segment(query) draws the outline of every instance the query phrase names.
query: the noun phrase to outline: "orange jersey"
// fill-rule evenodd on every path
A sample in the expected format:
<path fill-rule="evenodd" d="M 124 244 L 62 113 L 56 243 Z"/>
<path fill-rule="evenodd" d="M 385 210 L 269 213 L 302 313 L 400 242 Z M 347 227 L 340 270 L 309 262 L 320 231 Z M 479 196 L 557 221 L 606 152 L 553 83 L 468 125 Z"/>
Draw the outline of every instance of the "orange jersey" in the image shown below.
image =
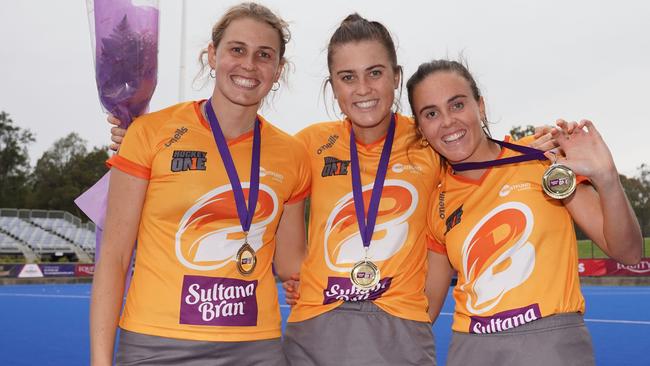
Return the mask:
<path fill-rule="evenodd" d="M 286 134 L 261 118 L 261 146 L 259 198 L 247 240 L 257 253 L 257 265 L 251 276 L 240 275 L 234 258 L 244 239 L 230 183 L 208 123 L 201 114 L 198 102 L 187 102 L 136 119 L 130 127 L 119 152 L 108 161 L 110 165 L 127 173 L 149 181 L 139 226 L 135 269 L 120 324 L 126 330 L 146 334 L 180 339 L 218 341 L 245 341 L 280 337 L 280 316 L 275 282 L 271 267 L 275 248 L 275 232 L 285 204 L 305 199 L 309 189 L 308 160 L 303 147 L 294 137 Z M 245 194 L 248 198 L 252 149 L 252 131 L 227 142 Z"/>
<path fill-rule="evenodd" d="M 292 310 L 288 321 L 295 322 L 311 318 L 335 308 L 345 301 L 371 300 L 382 309 L 395 316 L 420 321 L 429 321 L 424 286 L 426 271 L 426 244 L 424 234 L 428 199 L 439 181 L 440 162 L 430 148 L 421 147 L 414 135 L 415 129 L 412 119 L 398 115 L 396 119 L 396 131 L 373 236 L 367 257 L 379 267 L 381 280 L 378 285 L 369 290 L 361 290 L 353 286 L 349 276 L 353 265 L 365 257 L 356 216 L 352 190 L 349 141 L 351 124 L 348 120 L 315 124 L 298 133 L 297 137 L 304 142 L 310 159 L 312 177 L 308 252 L 301 268 L 300 298 Z M 364 203 L 368 207 L 384 140 L 368 145 L 357 143 L 363 189 Z"/>
<path fill-rule="evenodd" d="M 458 282 L 453 292 L 456 304 L 452 329 L 459 332 L 480 333 L 494 333 L 515 327 L 552 314 L 568 312 L 584 312 L 585 304 L 579 287 L 577 245 L 571 216 L 560 200 L 552 199 L 543 193 L 541 179 L 550 162 L 534 161 L 489 168 L 478 182 L 450 173 L 446 174 L 440 187 L 432 198 L 429 213 L 429 249 L 447 254 L 452 265 L 458 272 Z M 500 158 L 520 154 L 504 147 Z"/>

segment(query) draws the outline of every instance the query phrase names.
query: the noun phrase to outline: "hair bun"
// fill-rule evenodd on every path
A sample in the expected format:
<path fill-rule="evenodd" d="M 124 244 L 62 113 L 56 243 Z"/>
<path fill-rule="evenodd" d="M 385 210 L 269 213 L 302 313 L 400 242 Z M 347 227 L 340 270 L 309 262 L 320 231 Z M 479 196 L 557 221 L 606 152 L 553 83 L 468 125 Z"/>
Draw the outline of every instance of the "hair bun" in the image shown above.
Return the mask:
<path fill-rule="evenodd" d="M 367 21 L 367 20 L 355 12 L 355 13 L 350 14 L 343 20 L 341 24 L 354 22 L 359 21 Z"/>

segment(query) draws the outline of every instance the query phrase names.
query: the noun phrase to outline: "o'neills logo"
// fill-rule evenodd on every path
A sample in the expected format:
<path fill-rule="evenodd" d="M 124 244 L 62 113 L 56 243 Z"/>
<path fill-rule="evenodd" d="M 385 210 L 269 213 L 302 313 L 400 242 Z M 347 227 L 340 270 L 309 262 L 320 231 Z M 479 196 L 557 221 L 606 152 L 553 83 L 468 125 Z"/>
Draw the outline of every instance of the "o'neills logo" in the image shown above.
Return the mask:
<path fill-rule="evenodd" d="M 317 149 L 317 154 L 319 155 L 323 153 L 323 151 L 329 149 L 334 146 L 335 143 L 339 137 L 338 135 L 330 135 L 328 139 L 326 144 L 322 145 L 321 147 Z"/>
<path fill-rule="evenodd" d="M 541 313 L 538 304 L 533 304 L 528 306 L 516 309 L 509 310 L 495 314 L 495 315 L 488 317 L 470 316 L 471 320 L 469 333 L 479 334 L 494 333 L 503 331 L 514 328 L 541 318 Z"/>
<path fill-rule="evenodd" d="M 372 288 L 364 290 L 354 286 L 350 279 L 346 277 L 328 277 L 328 287 L 323 291 L 324 297 L 323 305 L 328 304 L 341 300 L 348 302 L 353 302 L 370 300 L 374 300 L 382 296 L 382 294 L 389 289 L 392 281 L 392 277 L 382 278 L 376 286 Z"/>
<path fill-rule="evenodd" d="M 177 129 L 172 137 L 165 143 L 165 147 L 169 147 L 173 144 L 179 141 L 181 137 L 189 130 L 184 126 Z"/>
<path fill-rule="evenodd" d="M 257 281 L 246 281 L 237 279 L 186 275 L 183 280 L 180 313 L 180 324 L 223 326 L 256 326 L 258 310 L 256 296 Z"/>

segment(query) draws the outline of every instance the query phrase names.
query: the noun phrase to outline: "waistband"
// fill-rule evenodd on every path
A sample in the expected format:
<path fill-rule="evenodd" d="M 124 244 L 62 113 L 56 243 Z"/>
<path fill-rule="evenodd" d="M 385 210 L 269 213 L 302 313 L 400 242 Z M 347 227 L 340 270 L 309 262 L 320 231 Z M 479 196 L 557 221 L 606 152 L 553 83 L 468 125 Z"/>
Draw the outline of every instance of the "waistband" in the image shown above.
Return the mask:
<path fill-rule="evenodd" d="M 334 311 L 339 310 L 352 310 L 362 312 L 380 312 L 385 313 L 385 311 L 380 308 L 371 301 L 357 301 L 355 302 L 343 302 L 341 305 L 334 309 Z"/>

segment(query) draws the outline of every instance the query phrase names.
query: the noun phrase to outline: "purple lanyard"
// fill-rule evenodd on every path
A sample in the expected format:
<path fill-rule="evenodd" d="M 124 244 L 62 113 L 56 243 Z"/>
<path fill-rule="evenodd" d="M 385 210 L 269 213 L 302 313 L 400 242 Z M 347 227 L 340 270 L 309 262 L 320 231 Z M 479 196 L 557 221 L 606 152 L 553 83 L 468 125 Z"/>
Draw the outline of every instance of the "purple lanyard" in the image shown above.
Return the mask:
<path fill-rule="evenodd" d="M 235 199 L 238 215 L 242 228 L 246 234 L 249 230 L 251 225 L 258 199 L 261 143 L 261 138 L 259 128 L 260 123 L 257 117 L 254 124 L 252 156 L 250 175 L 249 199 L 247 208 L 241 184 L 224 136 L 212 107 L 210 99 L 206 100 L 206 112 L 216 144 L 231 184 Z"/>
<path fill-rule="evenodd" d="M 350 155 L 351 161 L 353 196 L 358 224 L 363 244 L 366 249 L 369 247 L 373 235 L 380 201 L 386 175 L 393 142 L 395 131 L 395 117 L 393 113 L 391 117 L 389 128 L 385 140 L 380 159 L 374 183 L 366 221 L 358 156 L 355 137 L 353 129 L 351 127 L 350 140 Z"/>
<path fill-rule="evenodd" d="M 454 171 L 463 171 L 481 169 L 489 168 L 490 167 L 516 163 L 534 160 L 546 160 L 546 158 L 543 151 L 529 147 L 496 140 L 489 138 L 487 139 L 503 147 L 522 153 L 523 155 L 514 156 L 506 158 L 495 160 L 479 162 L 472 162 L 456 164 L 450 164 Z"/>

